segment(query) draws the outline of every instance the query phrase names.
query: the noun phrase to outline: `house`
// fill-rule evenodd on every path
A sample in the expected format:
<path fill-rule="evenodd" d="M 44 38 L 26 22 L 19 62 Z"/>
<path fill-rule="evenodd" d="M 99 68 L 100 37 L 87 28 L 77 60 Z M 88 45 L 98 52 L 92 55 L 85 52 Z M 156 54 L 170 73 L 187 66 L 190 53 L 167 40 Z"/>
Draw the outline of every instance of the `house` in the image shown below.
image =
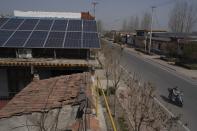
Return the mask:
<path fill-rule="evenodd" d="M 135 42 L 135 47 L 146 49 L 148 49 L 148 43 L 146 42 L 148 42 L 147 38 L 150 33 L 150 30 L 143 29 L 145 30 L 139 29 L 141 30 L 136 30 L 136 34 L 134 40 L 135 40 L 134 44 Z M 152 32 L 156 33 L 160 33 L 158 32 L 163 33 L 167 31 L 162 30 L 153 30 Z"/>
<path fill-rule="evenodd" d="M 181 55 L 183 51 L 184 47 L 188 45 L 188 43 L 193 42 L 195 42 L 197 39 L 197 35 L 194 33 L 175 33 L 163 31 L 155 30 L 153 30 L 152 35 L 151 51 L 153 51 L 153 52 L 165 55 L 168 55 L 172 50 L 175 54 L 180 55 Z M 135 46 L 139 48 L 145 49 L 145 46 L 147 50 L 149 48 L 150 36 L 150 31 L 146 30 L 136 30 Z"/>
<path fill-rule="evenodd" d="M 19 12 L 15 12 L 15 17 L 8 18 L 0 18 L 0 98 L 4 99 L 8 97 L 12 97 L 16 94 L 32 81 L 34 74 L 38 74 L 40 79 L 46 79 L 52 77 L 63 75 L 70 75 L 68 74 L 87 72 L 91 68 L 98 64 L 95 58 L 96 53 L 100 48 L 100 41 L 98 37 L 96 22 L 92 16 L 87 12 L 78 13 L 38 12 Z"/>
<path fill-rule="evenodd" d="M 49 131 L 61 130 L 70 131 L 88 130 L 97 131 L 101 131 L 100 121 L 99 120 L 94 113 L 93 110 L 95 106 L 92 100 L 92 96 L 90 86 L 92 83 L 90 77 L 90 73 L 76 73 L 78 74 L 66 75 L 60 76 L 43 80 L 35 79 L 23 89 L 4 107 L 0 111 L 0 130 L 5 131 L 9 131 L 14 129 L 16 131 L 25 131 L 29 130 L 34 131 L 38 131 L 42 130 Z"/>
<path fill-rule="evenodd" d="M 174 53 L 178 55 L 182 55 L 183 53 L 184 47 L 185 47 L 190 44 L 189 43 L 197 41 L 197 35 L 196 35 L 192 33 L 173 33 L 168 32 L 164 33 L 153 33 L 152 36 L 152 49 L 153 51 L 157 51 L 161 53 L 162 54 L 168 55 L 170 52 L 170 51 L 174 50 Z"/>

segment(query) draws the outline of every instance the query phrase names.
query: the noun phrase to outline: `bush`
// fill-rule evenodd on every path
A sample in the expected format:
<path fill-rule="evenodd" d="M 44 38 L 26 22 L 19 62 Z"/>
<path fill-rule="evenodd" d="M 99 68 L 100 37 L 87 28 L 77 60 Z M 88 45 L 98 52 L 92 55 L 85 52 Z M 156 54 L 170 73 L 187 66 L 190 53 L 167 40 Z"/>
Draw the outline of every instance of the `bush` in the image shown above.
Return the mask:
<path fill-rule="evenodd" d="M 129 131 L 128 126 L 123 116 L 122 117 L 118 117 L 118 123 L 121 131 Z"/>
<path fill-rule="evenodd" d="M 197 64 L 190 64 L 182 62 L 176 62 L 175 64 L 182 67 L 193 70 L 197 70 Z"/>
<path fill-rule="evenodd" d="M 183 56 L 182 54 L 183 60 L 181 61 L 192 62 L 197 62 L 197 43 L 189 43 L 185 45 L 183 49 Z"/>
<path fill-rule="evenodd" d="M 114 95 L 115 93 L 115 89 L 113 87 L 109 87 L 108 90 L 109 95 Z M 101 88 L 97 88 L 99 89 L 97 90 L 99 95 L 101 96 L 102 94 L 102 89 Z M 107 94 L 107 89 L 103 89 L 105 94 L 106 96 Z"/>
<path fill-rule="evenodd" d="M 177 60 L 177 58 L 169 57 L 161 56 L 160 59 L 168 62 L 176 62 Z"/>

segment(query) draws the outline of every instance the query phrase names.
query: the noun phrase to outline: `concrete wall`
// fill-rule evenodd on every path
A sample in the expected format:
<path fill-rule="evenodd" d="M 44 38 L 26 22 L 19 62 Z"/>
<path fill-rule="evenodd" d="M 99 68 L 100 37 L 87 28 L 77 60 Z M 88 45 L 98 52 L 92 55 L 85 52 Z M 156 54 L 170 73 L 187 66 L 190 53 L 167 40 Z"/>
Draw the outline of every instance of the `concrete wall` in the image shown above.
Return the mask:
<path fill-rule="evenodd" d="M 5 97 L 9 96 L 8 89 L 8 85 L 7 74 L 7 70 L 5 69 L 0 69 L 0 97 L 4 96 L 2 97 L 7 96 Z"/>

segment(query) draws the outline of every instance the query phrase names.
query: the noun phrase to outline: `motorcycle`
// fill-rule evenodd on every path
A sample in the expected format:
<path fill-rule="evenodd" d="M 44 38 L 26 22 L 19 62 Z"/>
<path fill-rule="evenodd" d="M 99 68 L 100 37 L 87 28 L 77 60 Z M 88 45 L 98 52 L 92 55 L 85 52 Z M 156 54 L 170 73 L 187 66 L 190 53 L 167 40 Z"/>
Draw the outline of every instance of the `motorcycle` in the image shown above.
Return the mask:
<path fill-rule="evenodd" d="M 173 89 L 172 88 L 168 88 L 169 93 L 168 98 L 170 101 L 181 107 L 183 107 L 183 98 L 182 100 L 183 92 L 181 91 L 176 91 L 176 94 L 173 93 Z"/>

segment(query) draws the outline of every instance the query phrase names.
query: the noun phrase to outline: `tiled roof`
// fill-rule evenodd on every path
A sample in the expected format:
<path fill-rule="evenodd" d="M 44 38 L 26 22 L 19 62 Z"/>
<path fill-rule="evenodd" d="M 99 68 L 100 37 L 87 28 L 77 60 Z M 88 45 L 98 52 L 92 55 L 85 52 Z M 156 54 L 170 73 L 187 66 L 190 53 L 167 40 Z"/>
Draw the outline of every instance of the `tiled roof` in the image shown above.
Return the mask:
<path fill-rule="evenodd" d="M 0 109 L 4 107 L 9 101 L 10 100 L 0 100 Z"/>
<path fill-rule="evenodd" d="M 88 73 L 78 73 L 80 74 L 75 74 L 71 75 L 56 77 L 48 79 L 43 80 L 39 80 L 31 82 L 29 85 L 16 95 L 5 107 L 0 110 L 0 118 L 10 117 L 11 116 L 16 115 L 20 115 L 28 113 L 36 112 L 40 112 L 47 111 L 51 109 L 61 107 L 65 105 L 69 105 L 74 103 L 77 99 L 77 97 L 81 88 L 85 89 L 85 91 L 90 93 L 91 92 L 86 89 L 87 85 L 90 81 L 90 74 Z"/>

